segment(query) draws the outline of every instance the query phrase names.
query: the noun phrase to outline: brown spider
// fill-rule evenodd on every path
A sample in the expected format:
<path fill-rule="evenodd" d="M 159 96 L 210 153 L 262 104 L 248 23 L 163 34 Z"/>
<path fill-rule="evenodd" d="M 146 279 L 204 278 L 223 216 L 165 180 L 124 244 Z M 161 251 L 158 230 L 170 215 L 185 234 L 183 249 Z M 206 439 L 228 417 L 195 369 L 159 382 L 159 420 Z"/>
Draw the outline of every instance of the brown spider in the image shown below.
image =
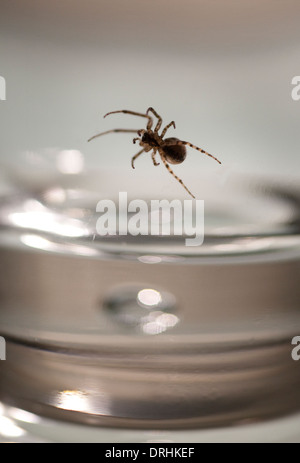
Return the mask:
<path fill-rule="evenodd" d="M 194 145 L 189 142 L 183 141 L 173 137 L 164 139 L 164 137 L 168 129 L 172 126 L 175 128 L 175 122 L 173 121 L 166 125 L 159 136 L 158 132 L 162 124 L 162 119 L 151 106 L 149 107 L 145 114 L 135 112 L 126 110 L 120 110 L 107 113 L 104 117 L 105 117 L 111 114 L 122 113 L 148 118 L 146 129 L 135 130 L 133 129 L 114 129 L 100 133 L 90 138 L 88 142 L 102 135 L 114 132 L 133 133 L 137 133 L 139 136 L 133 139 L 133 143 L 139 140 L 139 144 L 142 148 L 132 159 L 132 168 L 134 168 L 134 161 L 144 152 L 148 152 L 152 150 L 152 160 L 155 167 L 159 165 L 155 158 L 156 153 L 158 152 L 165 166 L 168 170 L 193 198 L 195 197 L 184 184 L 182 180 L 176 176 L 169 166 L 168 162 L 172 164 L 180 164 L 186 159 L 186 149 L 184 145 L 191 147 L 212 158 L 220 164 L 222 163 L 216 158 L 202 149 Z M 154 129 L 152 131 L 153 119 L 148 113 L 151 111 L 158 120 Z"/>

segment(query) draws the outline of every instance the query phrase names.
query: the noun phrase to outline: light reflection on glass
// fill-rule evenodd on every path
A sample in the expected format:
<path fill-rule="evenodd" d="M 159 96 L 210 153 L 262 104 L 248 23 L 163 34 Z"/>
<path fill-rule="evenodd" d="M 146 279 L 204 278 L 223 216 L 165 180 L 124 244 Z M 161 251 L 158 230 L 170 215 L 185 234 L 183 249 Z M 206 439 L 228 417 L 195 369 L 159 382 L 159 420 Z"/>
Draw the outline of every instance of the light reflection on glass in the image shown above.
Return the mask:
<path fill-rule="evenodd" d="M 156 290 L 152 289 L 144 289 L 140 291 L 139 292 L 137 296 L 138 300 L 142 305 L 150 307 L 155 306 L 157 306 L 162 300 L 160 292 Z"/>
<path fill-rule="evenodd" d="M 84 167 L 84 158 L 81 152 L 77 150 L 63 150 L 58 153 L 56 161 L 56 166 L 59 171 L 64 174 L 77 174 L 83 171 Z"/>
<path fill-rule="evenodd" d="M 146 256 L 139 256 L 138 259 L 141 262 L 149 264 L 154 264 L 162 262 L 162 258 L 158 256 L 144 255 Z"/>
<path fill-rule="evenodd" d="M 176 326 L 179 321 L 179 319 L 175 314 L 161 311 L 162 310 L 153 310 L 154 308 L 158 309 L 161 307 L 163 300 L 161 293 L 159 291 L 152 289 L 144 289 L 139 291 L 137 297 L 138 303 L 147 308 L 152 309 L 149 313 L 141 318 L 140 323 L 140 327 L 143 333 L 149 335 L 156 335 L 162 333 L 175 326 Z"/>
<path fill-rule="evenodd" d="M 88 413 L 107 415 L 111 413 L 110 399 L 103 393 L 98 392 L 100 391 L 90 393 L 86 391 L 78 390 L 65 390 L 57 392 L 52 403 L 53 405 L 59 408 L 66 410 Z"/>
<path fill-rule="evenodd" d="M 156 335 L 162 333 L 175 326 L 176 326 L 180 319 L 175 315 L 170 313 L 166 313 L 159 311 L 155 311 L 150 313 L 148 317 L 145 317 L 144 322 L 141 326 L 142 330 L 145 334 L 152 335 Z"/>
<path fill-rule="evenodd" d="M 18 212 L 10 214 L 10 220 L 13 224 L 23 228 L 29 228 L 38 230 L 43 231 L 52 232 L 63 236 L 74 237 L 79 237 L 85 235 L 84 229 L 80 229 L 80 227 L 72 225 L 69 223 L 64 223 L 59 221 L 55 215 L 48 212 Z"/>
<path fill-rule="evenodd" d="M 59 408 L 67 410 L 79 411 L 84 412 L 90 412 L 89 401 L 89 395 L 85 392 L 77 390 L 66 390 L 58 393 L 55 399 L 55 405 Z"/>
<path fill-rule="evenodd" d="M 7 437 L 20 437 L 24 435 L 25 431 L 15 424 L 11 419 L 4 416 L 0 416 L 0 435 Z"/>
<path fill-rule="evenodd" d="M 234 243 L 215 244 L 214 249 L 220 252 L 227 252 L 225 253 L 234 252 L 241 252 L 241 250 L 246 251 L 257 251 L 267 249 L 272 246 L 274 240 L 271 238 L 262 238 L 258 239 L 248 238 L 245 238 L 238 240 Z"/>
<path fill-rule="evenodd" d="M 44 193 L 44 197 L 48 203 L 57 204 L 61 204 L 65 202 L 66 201 L 67 193 L 63 188 L 59 187 L 54 187 L 50 189 L 49 189 Z"/>
<path fill-rule="evenodd" d="M 11 407 L 9 410 L 9 415 L 14 419 L 21 422 L 26 423 L 36 424 L 41 422 L 41 418 L 39 416 L 24 410 L 16 408 Z"/>
<path fill-rule="evenodd" d="M 94 256 L 98 256 L 97 250 L 86 246 L 74 244 L 69 244 L 63 243 L 61 244 L 52 242 L 46 238 L 33 234 L 24 234 L 20 236 L 20 241 L 25 245 L 29 247 L 46 251 L 52 252 L 65 253 L 69 251 L 77 255 L 92 257 Z"/>
<path fill-rule="evenodd" d="M 23 204 L 23 207 L 26 212 L 44 212 L 45 210 L 45 208 L 41 202 L 35 199 L 31 198 L 30 199 L 26 199 Z"/>
<path fill-rule="evenodd" d="M 33 248 L 45 250 L 49 251 L 53 251 L 52 243 L 48 240 L 44 238 L 37 235 L 33 235 L 27 234 L 29 235 L 21 235 L 20 240 L 25 245 Z"/>
<path fill-rule="evenodd" d="M 9 215 L 9 222 L 19 227 L 38 230 L 69 237 L 79 237 L 88 235 L 88 231 L 79 220 L 73 219 L 67 219 L 60 215 L 50 212 L 40 203 L 34 200 L 30 200 L 25 203 L 25 211 L 15 212 L 11 212 Z"/>
<path fill-rule="evenodd" d="M 173 313 L 177 311 L 177 302 L 174 295 L 165 291 L 152 288 L 142 288 L 134 286 L 121 285 L 112 291 L 103 302 L 101 306 L 104 311 L 109 315 L 111 320 L 119 324 L 127 327 L 146 335 L 160 334 L 174 327 L 180 322 L 180 318 Z"/>

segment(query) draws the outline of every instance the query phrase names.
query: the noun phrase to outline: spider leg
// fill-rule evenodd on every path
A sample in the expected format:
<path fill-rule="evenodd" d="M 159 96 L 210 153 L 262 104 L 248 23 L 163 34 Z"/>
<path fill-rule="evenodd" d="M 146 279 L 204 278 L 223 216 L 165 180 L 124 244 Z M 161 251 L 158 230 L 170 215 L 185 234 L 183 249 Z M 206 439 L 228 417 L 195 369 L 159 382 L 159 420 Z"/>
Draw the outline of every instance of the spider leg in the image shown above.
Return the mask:
<path fill-rule="evenodd" d="M 138 156 L 140 156 L 144 151 L 144 149 L 143 149 L 141 150 L 137 153 L 137 154 L 132 157 L 131 164 L 133 169 L 135 169 L 134 164 L 134 163 Z"/>
<path fill-rule="evenodd" d="M 156 152 L 156 151 L 154 148 L 152 154 L 152 159 L 154 166 L 157 166 L 161 164 L 157 162 L 155 158 Z"/>
<path fill-rule="evenodd" d="M 147 118 L 148 119 L 147 128 L 148 130 L 151 129 L 151 128 L 153 124 L 153 120 L 148 114 L 144 114 L 127 110 L 118 110 L 116 111 L 110 112 L 104 115 L 104 118 L 111 114 L 122 113 L 127 114 L 134 115 Z"/>
<path fill-rule="evenodd" d="M 98 137 L 106 134 L 115 132 L 130 133 L 137 133 L 138 131 L 139 130 L 129 129 L 113 129 L 108 131 L 102 132 L 91 137 L 88 141 L 89 142 L 94 139 Z"/>
<path fill-rule="evenodd" d="M 189 142 L 184 141 L 180 140 L 177 141 L 171 144 L 178 145 L 186 145 L 201 152 L 202 153 L 212 158 L 220 164 L 223 164 L 217 158 L 200 148 L 194 145 Z"/>
<path fill-rule="evenodd" d="M 175 174 L 170 167 L 165 158 L 163 153 L 160 151 L 161 158 L 165 166 L 169 172 L 184 188 L 195 200 L 195 197 L 184 184 L 182 180 L 177 176 Z"/>
<path fill-rule="evenodd" d="M 162 124 L 162 119 L 152 107 L 149 107 L 146 112 L 147 115 L 150 111 L 157 117 L 158 121 L 155 127 L 154 132 L 157 133 L 160 128 Z"/>
<path fill-rule="evenodd" d="M 163 130 L 161 134 L 161 138 L 163 138 L 165 135 L 169 127 L 170 128 L 173 124 L 174 129 L 176 128 L 175 123 L 174 121 L 173 121 L 169 123 Z"/>

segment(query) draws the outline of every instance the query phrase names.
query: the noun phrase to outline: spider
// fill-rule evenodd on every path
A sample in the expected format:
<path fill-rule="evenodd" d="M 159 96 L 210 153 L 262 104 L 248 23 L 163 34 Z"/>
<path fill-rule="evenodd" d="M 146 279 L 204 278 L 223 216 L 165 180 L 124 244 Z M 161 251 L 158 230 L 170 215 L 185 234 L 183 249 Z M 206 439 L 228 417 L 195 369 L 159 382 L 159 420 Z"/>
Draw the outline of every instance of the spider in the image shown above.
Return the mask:
<path fill-rule="evenodd" d="M 158 151 L 163 163 L 169 172 L 185 189 L 194 199 L 195 197 L 185 185 L 181 179 L 173 172 L 168 163 L 173 164 L 180 164 L 186 159 L 186 149 L 185 145 L 190 147 L 212 158 L 220 164 L 222 163 L 215 157 L 198 147 L 189 142 L 183 141 L 173 137 L 164 139 L 165 134 L 170 127 L 176 128 L 174 120 L 165 126 L 160 135 L 159 133 L 162 123 L 162 119 L 152 107 L 149 107 L 145 114 L 127 110 L 123 110 L 113 111 L 105 114 L 104 118 L 111 114 L 122 113 L 143 117 L 148 119 L 146 129 L 134 130 L 136 129 L 114 129 L 97 134 L 90 138 L 89 141 L 106 134 L 115 132 L 130 133 L 137 133 L 138 137 L 133 138 L 133 143 L 139 142 L 139 144 L 142 148 L 137 154 L 133 156 L 131 162 L 132 168 L 135 168 L 134 164 L 136 159 L 144 152 L 148 152 L 152 151 L 152 160 L 155 167 L 161 164 L 156 161 L 155 157 Z M 152 129 L 153 123 L 153 118 L 148 114 L 151 113 L 157 118 L 157 121 L 153 131 Z"/>

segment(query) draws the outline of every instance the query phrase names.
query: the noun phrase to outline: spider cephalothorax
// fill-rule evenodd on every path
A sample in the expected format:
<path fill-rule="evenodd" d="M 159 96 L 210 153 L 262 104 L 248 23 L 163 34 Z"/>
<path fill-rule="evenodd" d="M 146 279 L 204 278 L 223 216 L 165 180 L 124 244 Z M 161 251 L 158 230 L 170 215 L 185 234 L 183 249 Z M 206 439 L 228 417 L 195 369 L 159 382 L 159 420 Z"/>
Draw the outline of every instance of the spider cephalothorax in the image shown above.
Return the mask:
<path fill-rule="evenodd" d="M 183 141 L 173 137 L 168 138 L 164 138 L 167 131 L 172 125 L 175 129 L 175 122 L 173 121 L 166 126 L 165 126 L 160 135 L 159 133 L 162 123 L 162 119 L 151 106 L 144 114 L 126 110 L 120 110 L 107 113 L 104 117 L 105 117 L 111 114 L 122 113 L 148 118 L 146 129 L 135 130 L 133 129 L 115 129 L 100 133 L 90 138 L 88 141 L 105 134 L 114 132 L 135 133 L 139 136 L 133 139 L 133 143 L 139 142 L 142 149 L 132 158 L 132 166 L 134 169 L 134 163 L 137 157 L 143 153 L 152 151 L 152 161 L 155 166 L 159 165 L 155 158 L 155 156 L 158 152 L 165 166 L 168 170 L 193 198 L 195 197 L 184 184 L 181 179 L 177 177 L 171 169 L 168 163 L 173 164 L 180 164 L 186 159 L 186 146 L 189 146 L 212 158 L 220 164 L 222 163 L 216 158 L 202 149 L 194 145 L 189 142 Z M 154 130 L 152 130 L 153 122 L 153 118 L 149 115 L 150 111 L 158 119 Z"/>

